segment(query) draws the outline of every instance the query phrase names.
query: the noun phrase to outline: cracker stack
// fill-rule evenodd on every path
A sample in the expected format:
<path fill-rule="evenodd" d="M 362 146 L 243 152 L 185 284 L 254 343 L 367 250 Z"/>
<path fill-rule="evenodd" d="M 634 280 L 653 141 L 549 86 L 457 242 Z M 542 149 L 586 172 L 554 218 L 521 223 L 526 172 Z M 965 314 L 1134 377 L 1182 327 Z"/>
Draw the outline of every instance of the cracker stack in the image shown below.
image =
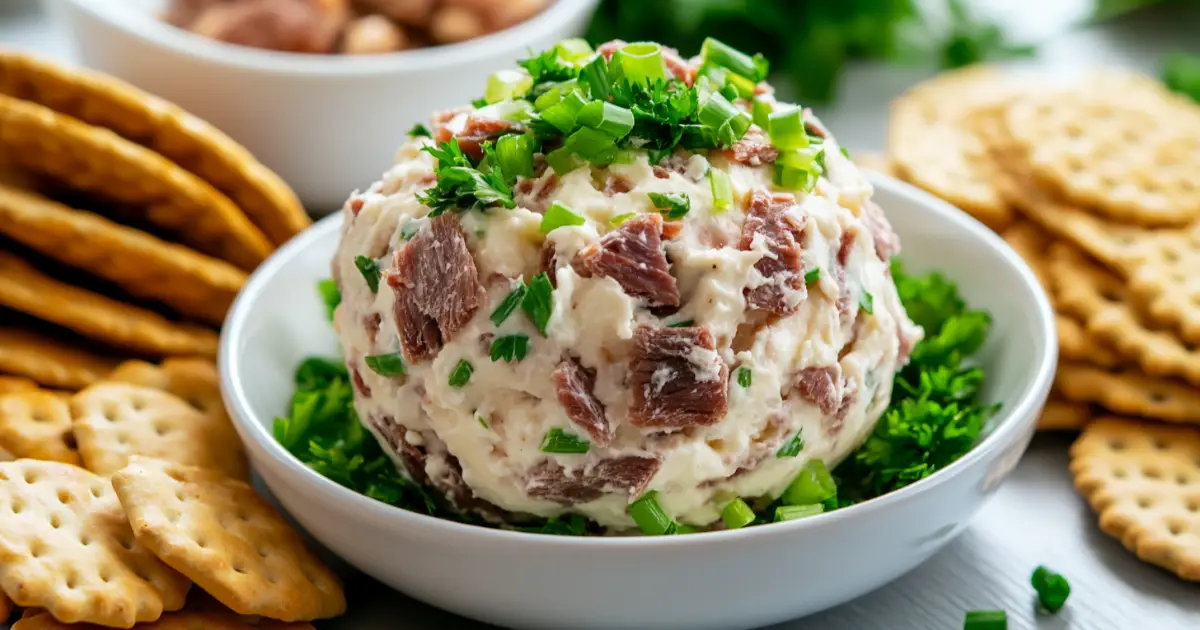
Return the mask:
<path fill-rule="evenodd" d="M 63 67 L 13 51 L 0 50 L 0 391 L 33 383 L 73 392 L 99 381 L 124 358 L 215 357 L 218 327 L 247 274 L 275 248 L 310 224 L 292 190 L 227 136 L 175 106 L 107 76 Z"/>
<path fill-rule="evenodd" d="M 1200 135 L 1200 107 L 1171 94 L 1150 78 L 1113 71 L 1098 71 L 1069 82 L 1043 82 L 984 68 L 946 74 L 911 90 L 893 104 L 887 160 L 896 175 L 951 202 L 997 231 L 1026 260 L 1046 289 L 1057 312 L 1060 361 L 1054 389 L 1038 426 L 1047 430 L 1083 430 L 1072 450 L 1072 471 L 1078 489 L 1099 513 L 1101 527 L 1146 561 L 1158 564 L 1189 580 L 1200 580 L 1200 373 Z"/>
<path fill-rule="evenodd" d="M 0 625 L 12 614 L 14 605 L 26 609 L 14 630 L 119 628 L 232 630 L 240 628 L 312 629 L 307 621 L 339 615 L 346 609 L 342 586 L 284 519 L 251 489 L 246 458 L 221 401 L 215 365 L 203 359 L 169 359 L 158 365 L 137 361 L 124 362 L 102 380 L 71 396 L 23 384 L 0 396 L 0 445 L 14 461 L 0 462 Z"/>

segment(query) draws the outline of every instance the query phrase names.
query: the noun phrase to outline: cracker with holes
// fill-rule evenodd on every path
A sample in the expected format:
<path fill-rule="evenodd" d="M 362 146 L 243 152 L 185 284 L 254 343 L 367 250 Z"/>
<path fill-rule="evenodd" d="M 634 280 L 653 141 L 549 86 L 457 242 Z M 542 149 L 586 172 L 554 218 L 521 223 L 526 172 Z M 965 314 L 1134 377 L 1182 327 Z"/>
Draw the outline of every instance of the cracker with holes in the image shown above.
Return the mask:
<path fill-rule="evenodd" d="M 112 476 L 114 488 L 140 541 L 162 560 L 185 575 L 227 607 L 240 614 L 260 615 L 285 621 L 306 621 L 342 615 L 346 607 L 344 594 L 336 576 L 307 549 L 299 534 L 247 484 L 224 477 L 217 472 L 136 457 L 131 464 Z"/>
<path fill-rule="evenodd" d="M 10 453 L 14 459 L 27 458 L 79 465 L 80 461 L 75 442 L 69 405 L 66 399 L 55 393 L 35 389 L 0 395 L 0 447 Z"/>
<path fill-rule="evenodd" d="M 1173 327 L 1182 339 L 1190 343 L 1200 343 L 1200 278 L 1195 271 L 1200 268 L 1200 225 L 1186 230 L 1159 236 L 1151 242 L 1133 268 L 1129 278 L 1130 290 L 1142 302 L 1146 304 L 1146 312 L 1156 321 Z"/>
<path fill-rule="evenodd" d="M 1052 392 L 1039 417 L 1037 431 L 1058 431 L 1079 430 L 1091 421 L 1093 414 L 1089 405 L 1066 400 Z"/>
<path fill-rule="evenodd" d="M 120 365 L 109 375 L 107 380 L 128 383 L 156 389 L 175 395 L 202 412 L 221 414 L 226 413 L 221 395 L 218 372 L 215 365 L 212 361 L 204 359 L 167 359 L 158 365 L 135 360 L 125 362 Z"/>
<path fill-rule="evenodd" d="M 289 623 L 263 619 L 256 623 L 230 612 L 199 611 L 185 610 L 163 615 L 158 621 L 136 624 L 132 630 L 314 630 L 313 625 L 306 623 Z M 103 626 L 91 624 L 66 624 L 56 620 L 51 614 L 41 613 L 20 621 L 12 626 L 12 630 L 105 630 Z"/>
<path fill-rule="evenodd" d="M 1054 386 L 1056 391 L 1066 399 L 1079 403 L 1094 404 L 1115 413 L 1172 422 L 1200 424 L 1200 389 L 1179 381 L 1147 376 L 1136 368 L 1125 367 L 1105 369 L 1083 363 L 1064 361 L 1059 364 Z"/>
<path fill-rule="evenodd" d="M 1062 360 L 1082 362 L 1105 368 L 1115 368 L 1126 362 L 1110 346 L 1096 335 L 1086 329 L 1084 323 L 1073 317 L 1060 314 L 1056 314 L 1055 320 L 1059 344 L 1059 355 Z"/>
<path fill-rule="evenodd" d="M 1116 417 L 1103 417 L 1088 425 L 1071 448 L 1071 470 L 1077 489 L 1099 515 L 1099 523 L 1102 530 L 1118 539 L 1141 559 L 1167 569 L 1185 580 L 1200 581 L 1200 428 L 1149 423 Z"/>
<path fill-rule="evenodd" d="M 17 606 L 42 608 L 64 623 L 82 622 L 127 628 L 138 622 L 155 621 L 165 611 L 182 609 L 190 583 L 138 542 L 108 481 L 70 464 L 29 460 L 0 463 L 0 587 Z"/>
<path fill-rule="evenodd" d="M 102 382 L 81 391 L 70 399 L 70 412 L 83 466 L 98 475 L 107 476 L 124 467 L 133 456 L 140 455 L 211 469 L 238 479 L 248 479 L 248 467 L 240 441 L 225 412 L 204 412 L 171 393 L 154 388 L 115 382 Z"/>

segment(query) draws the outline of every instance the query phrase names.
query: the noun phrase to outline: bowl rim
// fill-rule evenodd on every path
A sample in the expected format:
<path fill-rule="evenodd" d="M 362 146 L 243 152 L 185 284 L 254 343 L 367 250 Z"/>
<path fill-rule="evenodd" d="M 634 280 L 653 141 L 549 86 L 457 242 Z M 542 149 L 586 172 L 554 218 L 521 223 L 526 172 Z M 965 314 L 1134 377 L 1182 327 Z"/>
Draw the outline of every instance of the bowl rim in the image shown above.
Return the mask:
<path fill-rule="evenodd" d="M 459 65 L 497 54 L 497 50 L 513 50 L 546 33 L 556 32 L 581 13 L 591 12 L 600 0 L 555 0 L 535 16 L 508 28 L 460 43 L 373 55 L 307 54 L 268 50 L 231 44 L 210 39 L 166 23 L 153 14 L 130 6 L 125 1 L 107 0 L 58 0 L 76 8 L 144 43 L 168 49 L 194 59 L 250 71 L 321 77 L 358 77 L 430 70 Z"/>
<path fill-rule="evenodd" d="M 571 548 L 594 547 L 611 551 L 652 547 L 707 545 L 722 541 L 784 535 L 812 528 L 837 527 L 846 520 L 865 518 L 950 481 L 985 458 L 987 453 L 1010 446 L 1037 421 L 1038 411 L 1050 389 L 1057 363 L 1057 346 L 1053 310 L 1045 293 L 1029 266 L 1006 242 L 980 222 L 946 202 L 918 188 L 888 176 L 870 172 L 866 174 L 874 186 L 927 207 L 1001 255 L 1033 295 L 1037 326 L 1046 352 L 1035 358 L 1037 366 L 1017 402 L 994 418 L 996 428 L 966 455 L 940 471 L 898 490 L 855 505 L 807 518 L 764 526 L 665 537 L 639 536 L 571 537 L 498 529 L 461 523 L 395 507 L 350 490 L 308 468 L 274 439 L 266 423 L 260 422 L 247 402 L 238 365 L 233 361 L 252 302 L 278 271 L 330 232 L 341 227 L 342 213 L 330 215 L 280 248 L 252 274 L 229 310 L 221 337 L 218 361 L 223 398 L 232 418 L 255 443 L 246 447 L 258 449 L 279 470 L 356 514 L 384 524 L 389 528 L 411 528 L 434 535 L 476 537 L 479 542 Z"/>

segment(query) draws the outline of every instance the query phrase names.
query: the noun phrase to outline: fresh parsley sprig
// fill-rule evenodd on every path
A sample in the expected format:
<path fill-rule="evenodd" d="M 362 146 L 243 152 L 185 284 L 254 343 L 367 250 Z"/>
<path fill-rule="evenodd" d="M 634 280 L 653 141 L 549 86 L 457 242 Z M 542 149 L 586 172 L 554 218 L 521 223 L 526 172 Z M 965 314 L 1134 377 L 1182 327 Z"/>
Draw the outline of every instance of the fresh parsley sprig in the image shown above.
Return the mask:
<path fill-rule="evenodd" d="M 428 216 L 436 216 L 449 210 L 464 211 L 497 206 L 510 209 L 515 207 L 511 185 L 500 170 L 492 165 L 498 164 L 494 152 L 494 144 L 485 145 L 485 159 L 477 165 L 464 153 L 457 142 L 453 140 L 435 146 L 425 146 L 421 149 L 439 160 L 436 170 L 437 182 L 435 186 L 417 194 L 418 201 L 431 208 Z"/>

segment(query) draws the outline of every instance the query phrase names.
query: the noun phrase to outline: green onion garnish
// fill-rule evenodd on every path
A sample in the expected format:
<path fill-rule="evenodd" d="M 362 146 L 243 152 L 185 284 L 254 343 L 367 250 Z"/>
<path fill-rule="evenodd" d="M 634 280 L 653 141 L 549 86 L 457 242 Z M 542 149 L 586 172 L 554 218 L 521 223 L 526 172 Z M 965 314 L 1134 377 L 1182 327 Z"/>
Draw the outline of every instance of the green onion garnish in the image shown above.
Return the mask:
<path fill-rule="evenodd" d="M 818 280 L 820 276 L 820 269 L 818 266 L 807 271 L 804 276 L 804 281 L 806 284 L 810 284 Z"/>
<path fill-rule="evenodd" d="M 873 315 L 873 296 L 870 292 L 863 291 L 860 297 L 859 305 L 861 310 L 869 315 Z"/>
<path fill-rule="evenodd" d="M 569 208 L 559 202 L 554 202 L 544 213 L 539 227 L 539 231 L 544 234 L 548 233 L 560 227 L 585 225 L 586 221 L 582 216 L 576 214 Z"/>
<path fill-rule="evenodd" d="M 611 63 L 618 66 L 624 77 L 634 83 L 650 84 L 667 80 L 666 67 L 663 60 L 661 47 L 657 43 L 643 42 L 627 44 L 615 52 Z"/>
<path fill-rule="evenodd" d="M 615 159 L 617 151 L 615 138 L 605 133 L 588 127 L 580 127 L 571 134 L 564 143 L 564 148 L 594 164 L 601 165 L 609 164 Z"/>
<path fill-rule="evenodd" d="M 586 103 L 583 97 L 576 91 L 571 91 L 563 95 L 559 102 L 545 109 L 540 115 L 542 120 L 552 125 L 564 134 L 570 133 L 575 128 L 577 115 Z"/>
<path fill-rule="evenodd" d="M 510 69 L 505 69 L 492 74 L 487 80 L 484 97 L 487 103 L 497 103 L 503 101 L 515 99 L 527 93 L 533 85 L 533 78 L 525 73 Z"/>
<path fill-rule="evenodd" d="M 636 216 L 637 213 L 630 212 L 621 214 L 611 217 L 608 221 L 608 225 L 613 228 L 618 227 L 626 221 Z"/>
<path fill-rule="evenodd" d="M 725 171 L 715 168 L 710 168 L 708 172 L 713 199 L 713 209 L 716 214 L 730 208 L 733 201 L 732 185 L 728 175 Z"/>
<path fill-rule="evenodd" d="M 319 281 L 317 285 L 318 291 L 326 308 L 327 319 L 332 322 L 336 308 L 341 303 L 341 296 L 340 291 L 335 281 L 331 279 L 325 279 Z"/>
<path fill-rule="evenodd" d="M 594 53 L 593 49 L 583 38 L 570 38 L 558 42 L 555 46 L 555 50 L 560 60 L 570 63 L 574 63 L 582 60 Z"/>
<path fill-rule="evenodd" d="M 772 144 L 781 150 L 788 150 L 801 149 L 809 146 L 809 137 L 805 126 L 803 109 L 795 107 L 782 111 L 778 111 L 770 115 L 770 137 Z"/>
<path fill-rule="evenodd" d="M 657 502 L 658 491 L 651 491 L 642 495 L 629 506 L 628 512 L 643 533 L 647 535 L 664 535 L 672 533 L 678 527 Z"/>
<path fill-rule="evenodd" d="M 839 150 L 843 156 L 849 159 L 851 158 L 851 156 L 847 149 L 844 147 L 839 147 Z"/>
<path fill-rule="evenodd" d="M 554 170 L 557 175 L 561 176 L 585 165 L 585 162 L 573 154 L 565 147 L 560 147 L 545 155 L 546 162 Z"/>
<path fill-rule="evenodd" d="M 529 339 L 527 335 L 521 334 L 514 334 L 498 337 L 494 340 L 490 349 L 490 357 L 493 362 L 501 360 L 509 363 L 524 359 L 528 352 L 529 348 Z"/>
<path fill-rule="evenodd" d="M 527 287 L 522 280 L 518 280 L 517 283 L 510 292 L 491 313 L 490 318 L 494 325 L 499 327 L 522 302 L 527 291 Z"/>
<path fill-rule="evenodd" d="M 788 521 L 813 516 L 823 513 L 824 509 L 821 504 L 815 504 L 811 505 L 781 505 L 776 508 L 773 521 L 778 522 Z"/>
<path fill-rule="evenodd" d="M 355 266 L 360 272 L 372 293 L 377 293 L 381 274 L 379 267 L 376 261 L 368 257 L 359 255 L 355 258 L 354 262 Z"/>
<path fill-rule="evenodd" d="M 402 376 L 406 373 L 401 352 L 367 356 L 363 358 L 365 363 L 373 372 L 385 377 L 391 377 Z"/>
<path fill-rule="evenodd" d="M 686 320 L 682 320 L 669 324 L 667 328 L 685 328 L 694 326 L 695 321 L 691 319 Z"/>
<path fill-rule="evenodd" d="M 647 195 L 658 211 L 665 211 L 665 218 L 669 220 L 676 220 L 681 218 L 689 212 L 690 208 L 690 197 L 685 193 L 654 193 L 652 192 Z"/>
<path fill-rule="evenodd" d="M 740 367 L 737 371 L 737 383 L 743 388 L 749 388 L 752 384 L 752 372 L 750 368 L 744 367 Z"/>
<path fill-rule="evenodd" d="M 727 99 L 718 93 L 713 93 L 704 103 L 698 115 L 698 121 L 701 125 L 714 131 L 716 142 L 722 146 L 732 145 L 744 136 L 752 121 L 750 116 L 734 105 Z"/>
<path fill-rule="evenodd" d="M 506 180 L 510 182 L 519 177 L 530 178 L 534 176 L 533 147 L 533 137 L 526 134 L 510 134 L 500 137 L 496 142 L 496 156 L 498 165 Z"/>
<path fill-rule="evenodd" d="M 486 429 L 491 429 L 485 417 L 481 415 L 477 417 L 477 421 L 482 427 Z"/>
<path fill-rule="evenodd" d="M 591 129 L 602 132 L 615 139 L 619 139 L 627 136 L 634 126 L 634 116 L 631 110 L 602 101 L 593 101 L 583 106 L 578 113 L 576 122 Z"/>
<path fill-rule="evenodd" d="M 401 228 L 401 238 L 405 240 L 409 240 L 421 229 L 422 222 L 417 220 L 413 220 L 405 223 Z"/>
<path fill-rule="evenodd" d="M 590 442 L 560 428 L 552 428 L 545 435 L 541 445 L 541 452 L 560 454 L 583 454 L 589 452 Z"/>
<path fill-rule="evenodd" d="M 822 155 L 825 147 L 811 144 L 807 148 L 788 151 L 781 153 L 775 165 L 774 183 L 782 188 L 807 192 L 811 191 L 815 186 L 822 171 L 818 158 Z"/>
<path fill-rule="evenodd" d="M 773 110 L 773 105 L 764 99 L 754 99 L 752 107 L 752 118 L 753 122 L 766 132 L 769 133 L 770 125 L 770 116 Z"/>
<path fill-rule="evenodd" d="M 1007 630 L 1007 616 L 1005 611 L 999 610 L 978 610 L 966 612 L 963 629 L 966 630 Z"/>
<path fill-rule="evenodd" d="M 802 438 L 802 430 L 800 430 L 790 439 L 786 442 L 777 450 L 776 458 L 790 458 L 795 457 L 804 449 L 804 442 Z"/>
<path fill-rule="evenodd" d="M 473 373 L 473 365 L 465 359 L 460 359 L 450 374 L 448 379 L 448 383 L 451 387 L 460 388 L 466 385 L 470 379 Z"/>
<path fill-rule="evenodd" d="M 831 497 L 836 495 L 836 485 L 833 479 L 822 460 L 814 458 L 808 461 L 805 466 L 785 490 L 782 497 L 782 502 L 786 505 L 805 505 L 818 504 Z"/>
<path fill-rule="evenodd" d="M 756 519 L 755 513 L 745 501 L 740 498 L 736 498 L 725 506 L 722 510 L 721 517 L 727 529 L 738 529 L 750 524 Z"/>
<path fill-rule="evenodd" d="M 521 302 L 521 306 L 540 333 L 545 337 L 547 325 L 551 315 L 553 306 L 552 299 L 553 287 L 546 272 L 542 272 L 531 281 Z"/>
<path fill-rule="evenodd" d="M 713 38 L 709 37 L 703 43 L 701 49 L 702 64 L 718 66 L 756 83 L 765 79 L 769 71 L 769 63 L 760 53 L 752 57 Z"/>
<path fill-rule="evenodd" d="M 1053 572 L 1044 566 L 1037 566 L 1031 577 L 1031 583 L 1037 594 L 1040 605 L 1051 613 L 1057 613 L 1064 605 L 1071 591 L 1068 581 L 1061 575 Z"/>
<path fill-rule="evenodd" d="M 416 123 L 407 133 L 408 137 L 412 138 L 419 137 L 432 137 L 430 130 L 424 125 L 420 123 Z"/>

